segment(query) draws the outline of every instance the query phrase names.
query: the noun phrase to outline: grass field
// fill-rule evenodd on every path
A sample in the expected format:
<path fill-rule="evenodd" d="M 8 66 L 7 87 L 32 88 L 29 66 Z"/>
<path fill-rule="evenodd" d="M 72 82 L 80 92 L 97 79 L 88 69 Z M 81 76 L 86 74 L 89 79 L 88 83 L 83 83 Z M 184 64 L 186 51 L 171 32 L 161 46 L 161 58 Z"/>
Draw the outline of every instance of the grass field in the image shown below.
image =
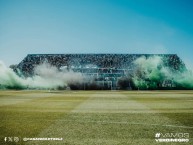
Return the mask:
<path fill-rule="evenodd" d="M 76 145 L 136 145 L 169 144 L 193 144 L 193 91 L 51 91 L 0 91 L 0 144 L 22 144 L 53 145 L 57 144 Z M 187 143 L 157 143 L 155 140 L 155 133 L 160 133 L 164 134 L 169 133 L 189 133 L 189 137 L 190 141 Z M 29 141 L 25 142 L 21 139 L 25 137 L 42 137 L 63 138 L 63 141 Z M 20 137 L 20 142 L 5 142 L 4 137 Z"/>

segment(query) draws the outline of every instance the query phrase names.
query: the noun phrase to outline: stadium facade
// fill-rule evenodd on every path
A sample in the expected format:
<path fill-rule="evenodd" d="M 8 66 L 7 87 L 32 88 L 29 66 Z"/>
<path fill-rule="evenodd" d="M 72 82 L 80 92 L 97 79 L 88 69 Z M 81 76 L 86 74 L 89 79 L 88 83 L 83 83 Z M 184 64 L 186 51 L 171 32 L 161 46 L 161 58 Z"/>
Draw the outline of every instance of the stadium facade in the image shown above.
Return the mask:
<path fill-rule="evenodd" d="M 174 71 L 179 71 L 183 68 L 185 68 L 185 66 L 181 59 L 175 54 L 28 54 L 17 66 L 16 72 L 21 72 L 23 76 L 28 77 L 34 75 L 34 69 L 36 66 L 46 62 L 53 66 L 57 67 L 59 71 L 68 70 L 72 70 L 72 71 L 81 73 L 85 79 L 83 83 L 78 85 L 74 84 L 70 85 L 71 89 L 107 89 L 111 90 L 124 89 L 137 89 L 137 88 L 132 81 L 132 77 L 135 75 L 136 71 L 133 62 L 137 59 L 141 57 L 150 58 L 148 57 L 159 56 L 163 58 L 164 65 L 171 68 Z M 170 88 L 175 88 L 175 84 L 170 80 L 164 79 L 166 80 L 162 80 L 156 84 L 159 89 Z M 149 80 L 144 80 L 147 81 Z"/>

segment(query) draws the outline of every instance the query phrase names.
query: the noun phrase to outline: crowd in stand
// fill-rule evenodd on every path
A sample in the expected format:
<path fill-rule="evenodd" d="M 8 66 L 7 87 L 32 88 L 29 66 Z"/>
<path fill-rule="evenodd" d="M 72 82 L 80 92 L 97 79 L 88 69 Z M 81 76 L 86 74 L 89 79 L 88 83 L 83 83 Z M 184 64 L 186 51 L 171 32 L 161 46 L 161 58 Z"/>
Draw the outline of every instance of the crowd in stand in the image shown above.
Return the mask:
<path fill-rule="evenodd" d="M 149 57 L 153 55 L 147 54 L 96 54 L 31 54 L 26 57 L 18 66 L 19 69 L 23 72 L 27 74 L 32 74 L 33 72 L 34 67 L 40 64 L 45 62 L 57 67 L 58 68 L 64 67 L 65 66 L 69 69 L 73 69 L 80 70 L 80 72 L 87 71 L 92 73 L 93 71 L 93 74 L 96 69 L 100 72 L 103 73 L 114 73 L 119 72 L 120 69 L 132 69 L 133 65 L 132 62 L 138 58 L 142 56 Z M 166 57 L 165 62 L 166 65 L 170 65 L 175 69 L 179 69 L 180 65 L 182 62 L 178 56 L 176 55 L 163 55 L 163 57 Z"/>

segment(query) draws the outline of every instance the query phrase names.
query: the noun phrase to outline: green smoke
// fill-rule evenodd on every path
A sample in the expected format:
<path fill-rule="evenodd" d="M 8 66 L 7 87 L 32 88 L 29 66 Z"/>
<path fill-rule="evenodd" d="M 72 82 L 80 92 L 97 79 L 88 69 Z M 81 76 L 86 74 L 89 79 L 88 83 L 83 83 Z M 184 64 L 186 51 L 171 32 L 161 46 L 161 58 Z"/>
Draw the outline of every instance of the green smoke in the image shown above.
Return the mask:
<path fill-rule="evenodd" d="M 158 56 L 155 56 L 147 58 L 145 57 L 141 57 L 137 59 L 133 62 L 135 67 L 135 73 L 134 71 L 133 81 L 135 85 L 138 89 L 158 89 L 162 88 L 169 89 L 193 89 L 193 73 L 189 70 L 188 70 L 184 67 L 180 67 L 180 63 L 179 66 L 180 70 L 175 70 L 170 66 L 169 66 L 164 63 L 166 58 Z"/>
<path fill-rule="evenodd" d="M 12 89 L 25 89 L 26 87 L 26 86 L 22 79 L 17 76 L 10 68 L 7 68 L 0 60 L 0 89 L 7 89 L 5 88 Z"/>

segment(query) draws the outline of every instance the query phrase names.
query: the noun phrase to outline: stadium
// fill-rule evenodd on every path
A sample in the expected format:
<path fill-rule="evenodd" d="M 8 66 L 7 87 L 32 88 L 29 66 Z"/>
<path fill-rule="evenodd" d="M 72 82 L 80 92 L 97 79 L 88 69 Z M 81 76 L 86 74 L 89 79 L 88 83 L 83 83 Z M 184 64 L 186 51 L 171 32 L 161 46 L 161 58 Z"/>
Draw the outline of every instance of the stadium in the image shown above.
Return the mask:
<path fill-rule="evenodd" d="M 98 144 L 117 145 L 121 144 L 126 145 L 138 145 L 161 144 L 167 142 L 174 145 L 179 143 L 192 144 L 193 125 L 192 122 L 193 117 L 192 110 L 193 93 L 192 74 L 186 67 L 182 60 L 175 54 L 28 54 L 20 63 L 14 67 L 8 68 L 0 62 L 0 90 L 0 115 L 1 121 L 0 144 L 14 144 L 31 145 L 35 144 L 46 145 L 48 144 L 59 145 L 67 144 L 72 145 L 87 145 Z"/>
<path fill-rule="evenodd" d="M 0 145 L 193 145 L 193 58 L 192 54 L 193 48 L 193 1 L 187 0 L 91 0 L 0 0 Z"/>
<path fill-rule="evenodd" d="M 69 85 L 71 89 L 88 90 L 86 89 L 93 90 L 97 89 L 102 90 L 117 90 L 121 89 L 128 90 L 134 90 L 140 88 L 133 82 L 134 76 L 140 77 L 144 82 L 145 80 L 146 86 L 141 89 L 178 89 L 177 84 L 172 80 L 175 78 L 165 78 L 157 80 L 151 80 L 147 77 L 143 78 L 140 73 L 144 70 L 139 70 L 134 63 L 138 59 L 142 57 L 146 59 L 154 57 L 160 57 L 164 64 L 157 66 L 159 70 L 163 67 L 170 69 L 172 73 L 183 72 L 186 68 L 182 60 L 175 54 L 29 54 L 20 62 L 15 70 L 17 73 L 26 77 L 30 77 L 34 75 L 34 68 L 40 64 L 47 63 L 55 67 L 60 71 L 72 70 L 74 72 L 80 73 L 84 76 L 84 81 L 80 84 L 71 84 Z M 155 84 L 154 88 L 151 87 L 147 84 Z"/>

